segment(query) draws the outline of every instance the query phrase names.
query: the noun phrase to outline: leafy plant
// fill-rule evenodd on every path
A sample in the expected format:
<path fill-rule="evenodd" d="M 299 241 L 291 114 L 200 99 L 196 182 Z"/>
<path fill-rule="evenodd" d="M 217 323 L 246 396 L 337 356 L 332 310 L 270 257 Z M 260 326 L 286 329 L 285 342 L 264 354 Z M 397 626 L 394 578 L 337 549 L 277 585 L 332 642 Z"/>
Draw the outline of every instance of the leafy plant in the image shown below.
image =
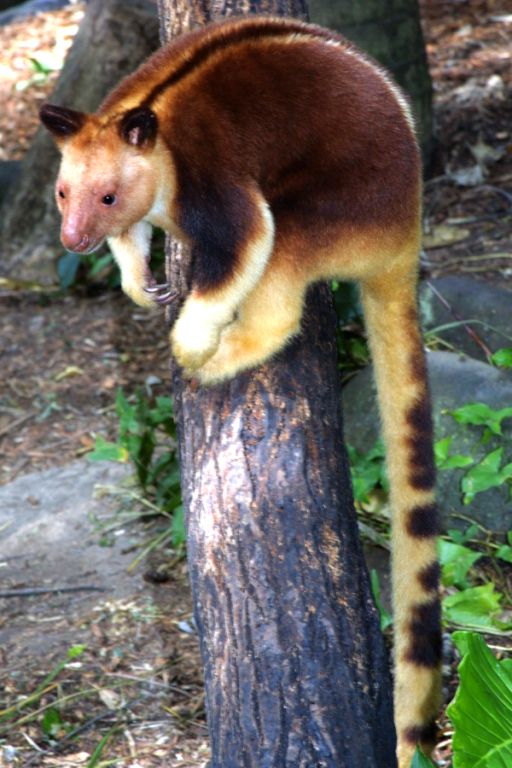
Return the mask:
<path fill-rule="evenodd" d="M 71 252 L 65 252 L 60 258 L 57 263 L 57 271 L 60 287 L 65 290 L 70 289 L 77 281 L 79 275 L 83 269 L 85 276 L 85 281 L 90 282 L 103 272 L 108 288 L 115 288 L 120 286 L 120 273 L 116 263 L 111 253 L 109 252 L 99 257 L 95 254 L 79 254 Z"/>
<path fill-rule="evenodd" d="M 45 61 L 40 58 L 30 57 L 28 61 L 33 74 L 28 79 L 19 81 L 16 85 L 16 91 L 22 91 L 32 86 L 42 85 L 46 84 L 51 74 L 61 69 L 62 65 L 62 60 L 58 60 L 53 57 L 49 58 Z"/>
<path fill-rule="evenodd" d="M 79 657 L 86 649 L 86 645 L 75 645 L 68 649 L 67 654 L 65 659 L 55 665 L 55 666 L 38 686 L 34 692 L 19 701 L 13 706 L 5 710 L 0 712 L 0 725 L 5 722 L 17 717 L 21 710 L 37 702 L 54 686 L 53 682 L 67 665 Z M 51 717 L 47 724 L 51 729 Z"/>
<path fill-rule="evenodd" d="M 434 763 L 426 756 L 424 754 L 418 746 L 414 755 L 410 768 L 435 768 Z"/>
<path fill-rule="evenodd" d="M 512 368 L 512 348 L 503 348 L 496 351 L 491 357 L 491 362 L 495 365 L 499 367 L 508 368 Z"/>
<path fill-rule="evenodd" d="M 132 461 L 138 482 L 145 495 L 150 498 L 158 511 L 172 513 L 173 517 L 169 534 L 174 545 L 178 547 L 185 542 L 185 530 L 181 500 L 180 477 L 177 453 L 176 428 L 171 399 L 165 395 L 150 399 L 142 389 L 136 391 L 133 402 L 129 401 L 121 389 L 116 394 L 116 409 L 119 420 L 119 436 L 116 442 L 107 441 L 101 436 L 97 437 L 94 450 L 87 455 L 92 461 L 111 460 L 123 462 Z"/>
<path fill-rule="evenodd" d="M 499 547 L 495 554 L 496 557 L 505 561 L 505 562 L 512 563 L 512 531 L 509 531 L 507 535 L 507 544 L 504 544 Z"/>
<path fill-rule="evenodd" d="M 455 728 L 453 739 L 453 768 L 506 768 L 512 764 L 512 661 L 498 661 L 478 634 L 467 632 L 455 632 L 453 638 L 463 658 L 459 666 L 460 683 L 454 699 L 446 710 Z"/>
<path fill-rule="evenodd" d="M 166 396 L 158 396 L 150 401 L 142 389 L 137 390 L 133 403 L 129 402 L 123 391 L 119 389 L 116 396 L 116 409 L 119 420 L 119 436 L 117 442 L 110 442 L 98 437 L 94 450 L 89 455 L 90 460 L 112 460 L 125 461 L 130 459 L 134 465 L 138 481 L 143 490 L 154 498 L 157 505 L 164 511 L 174 511 L 181 503 L 179 467 L 177 457 L 176 428 L 171 399 Z"/>
<path fill-rule="evenodd" d="M 439 542 L 439 558 L 442 569 L 441 578 L 443 586 L 455 586 L 461 589 L 465 589 L 469 586 L 467 578 L 468 572 L 473 565 L 482 557 L 482 554 L 474 551 L 460 544 L 441 539 Z"/>
<path fill-rule="evenodd" d="M 442 605 L 443 611 L 443 618 L 450 624 L 470 629 L 476 629 L 490 633 L 500 633 L 512 629 L 512 621 L 501 621 L 500 616 L 504 610 L 502 606 L 503 594 L 497 591 L 493 583 L 489 582 L 483 585 L 467 588 L 444 597 Z"/>
<path fill-rule="evenodd" d="M 501 427 L 502 421 L 512 417 L 512 407 L 496 410 L 484 403 L 475 402 L 463 406 L 452 412 L 452 415 L 458 423 L 466 425 L 485 426 L 488 431 L 495 435 L 502 435 Z"/>
<path fill-rule="evenodd" d="M 393 617 L 386 609 L 382 603 L 380 585 L 378 573 L 375 569 L 371 569 L 371 586 L 374 599 L 380 618 L 380 627 L 383 632 L 393 624 Z"/>
<path fill-rule="evenodd" d="M 390 490 L 384 463 L 385 453 L 382 441 L 378 440 L 375 444 L 372 449 L 365 453 L 358 452 L 356 449 L 350 446 L 347 447 L 354 495 L 355 500 L 359 502 L 366 502 L 371 492 L 380 487 L 386 491 Z"/>
<path fill-rule="evenodd" d="M 436 465 L 439 470 L 449 470 L 461 468 L 465 468 L 473 464 L 473 459 L 467 456 L 461 455 L 462 454 L 449 455 L 449 452 L 453 438 L 449 436 L 436 442 L 434 445 L 434 452 Z"/>
<path fill-rule="evenodd" d="M 41 720 L 41 727 L 44 734 L 49 740 L 53 740 L 57 738 L 60 733 L 64 730 L 64 724 L 60 712 L 54 707 L 47 709 Z"/>
<path fill-rule="evenodd" d="M 353 283 L 332 281 L 331 286 L 338 322 L 337 343 L 340 369 L 351 372 L 367 365 L 370 357 L 368 346 L 364 333 L 361 303 L 360 305 L 358 287 Z"/>
<path fill-rule="evenodd" d="M 464 504 L 469 504 L 474 498 L 477 493 L 507 484 L 512 480 L 512 462 L 502 466 L 503 454 L 503 448 L 501 447 L 489 453 L 477 464 L 470 469 L 462 479 L 461 487 L 464 494 Z"/>

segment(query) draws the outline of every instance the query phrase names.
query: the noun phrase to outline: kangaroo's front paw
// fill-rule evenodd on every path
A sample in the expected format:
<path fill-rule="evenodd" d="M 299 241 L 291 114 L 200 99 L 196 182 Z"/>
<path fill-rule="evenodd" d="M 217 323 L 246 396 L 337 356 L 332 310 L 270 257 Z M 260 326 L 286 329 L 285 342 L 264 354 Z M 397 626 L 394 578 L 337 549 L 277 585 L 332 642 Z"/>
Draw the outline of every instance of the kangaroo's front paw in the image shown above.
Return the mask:
<path fill-rule="evenodd" d="M 146 291 L 144 282 L 138 282 L 134 279 L 123 279 L 122 284 L 122 291 L 131 298 L 137 305 L 145 308 L 154 309 L 158 306 L 155 301 L 154 296 Z"/>

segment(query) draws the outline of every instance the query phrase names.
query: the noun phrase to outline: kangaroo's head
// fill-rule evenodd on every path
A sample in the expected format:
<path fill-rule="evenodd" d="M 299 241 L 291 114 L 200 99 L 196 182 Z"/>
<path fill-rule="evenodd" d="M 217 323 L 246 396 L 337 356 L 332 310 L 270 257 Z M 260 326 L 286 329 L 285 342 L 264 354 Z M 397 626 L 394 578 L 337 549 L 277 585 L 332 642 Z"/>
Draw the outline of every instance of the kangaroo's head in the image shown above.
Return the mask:
<path fill-rule="evenodd" d="M 41 121 L 53 136 L 62 154 L 60 169 L 55 188 L 56 201 L 62 216 L 61 241 L 67 250 L 82 253 L 89 253 L 97 249 L 106 237 L 118 236 L 146 216 L 156 198 L 159 175 L 158 160 L 154 152 L 158 130 L 158 122 L 155 113 L 147 107 L 137 107 L 116 115 L 88 114 L 46 103 L 40 110 Z"/>

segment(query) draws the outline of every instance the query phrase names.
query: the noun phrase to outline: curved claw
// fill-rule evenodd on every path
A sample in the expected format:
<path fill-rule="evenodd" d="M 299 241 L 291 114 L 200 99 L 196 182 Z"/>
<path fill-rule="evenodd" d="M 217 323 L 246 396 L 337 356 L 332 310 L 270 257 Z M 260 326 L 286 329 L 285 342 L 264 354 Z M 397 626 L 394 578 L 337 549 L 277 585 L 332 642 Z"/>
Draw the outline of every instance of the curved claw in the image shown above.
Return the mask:
<path fill-rule="evenodd" d="M 169 284 L 167 283 L 164 283 L 160 284 L 148 285 L 144 286 L 144 291 L 151 294 L 157 293 L 163 290 L 169 291 Z"/>
<path fill-rule="evenodd" d="M 162 305 L 166 305 L 172 303 L 178 296 L 178 291 L 167 291 L 166 293 L 159 295 L 155 296 L 154 299 L 158 304 Z"/>

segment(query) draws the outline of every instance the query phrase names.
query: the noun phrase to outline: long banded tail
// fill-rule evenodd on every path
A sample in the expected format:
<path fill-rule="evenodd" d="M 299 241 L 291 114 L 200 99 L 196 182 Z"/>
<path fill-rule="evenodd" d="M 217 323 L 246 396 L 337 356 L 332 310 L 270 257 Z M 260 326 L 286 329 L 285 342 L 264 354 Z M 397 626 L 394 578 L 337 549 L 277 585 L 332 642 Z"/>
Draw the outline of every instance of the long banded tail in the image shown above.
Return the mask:
<path fill-rule="evenodd" d="M 397 730 L 399 768 L 409 768 L 417 743 L 428 755 L 434 746 L 436 733 L 435 721 L 440 703 L 441 679 L 441 641 L 439 587 L 439 568 L 436 551 L 438 520 L 434 489 L 435 477 L 431 410 L 426 365 L 416 307 L 416 271 L 408 268 L 394 270 L 364 283 L 362 289 L 364 310 L 373 358 L 388 466 L 392 512 L 392 576 L 395 636 L 394 654 L 395 672 L 395 719 Z"/>

